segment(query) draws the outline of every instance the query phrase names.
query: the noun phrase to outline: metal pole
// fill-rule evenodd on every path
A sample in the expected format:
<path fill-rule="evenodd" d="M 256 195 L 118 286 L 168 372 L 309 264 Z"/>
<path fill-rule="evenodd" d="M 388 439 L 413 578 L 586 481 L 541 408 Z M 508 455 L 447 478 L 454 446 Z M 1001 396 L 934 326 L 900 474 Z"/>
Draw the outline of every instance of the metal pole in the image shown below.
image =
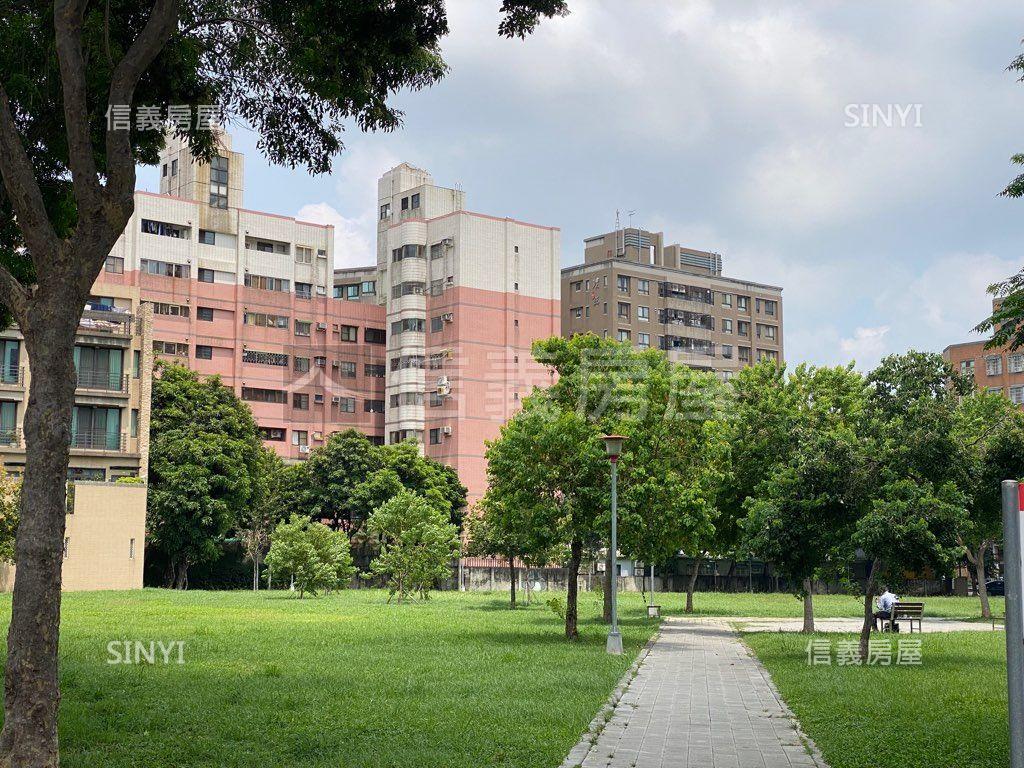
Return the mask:
<path fill-rule="evenodd" d="M 612 571 L 610 575 L 611 591 L 611 616 L 612 622 L 610 631 L 607 638 L 606 651 L 611 654 L 621 655 L 623 651 L 621 635 L 618 630 L 617 611 L 617 460 L 618 456 L 613 456 L 611 460 L 611 561 Z"/>
<path fill-rule="evenodd" d="M 1002 485 L 1002 508 L 1004 539 L 1003 557 L 1005 573 L 1005 619 L 1007 654 L 1007 667 L 1011 768 L 1024 768 L 1024 591 L 1022 587 L 1022 520 L 1020 490 L 1017 481 L 1003 480 Z"/>

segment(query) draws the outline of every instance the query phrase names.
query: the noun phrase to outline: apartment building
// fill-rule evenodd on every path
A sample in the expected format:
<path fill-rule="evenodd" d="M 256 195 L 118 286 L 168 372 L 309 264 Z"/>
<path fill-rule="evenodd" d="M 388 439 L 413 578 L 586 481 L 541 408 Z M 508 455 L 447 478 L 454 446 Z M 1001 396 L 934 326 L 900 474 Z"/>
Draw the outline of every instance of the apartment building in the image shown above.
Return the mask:
<path fill-rule="evenodd" d="M 244 157 L 231 150 L 230 135 L 222 134 L 220 154 L 210 163 L 195 162 L 187 146 L 172 138 L 160 157 L 160 194 L 136 192 L 136 211 L 111 253 L 93 291 L 103 297 L 121 290 L 135 291 L 153 310 L 151 349 L 156 358 L 180 362 L 205 375 L 217 375 L 251 406 L 265 443 L 288 460 L 300 460 L 335 431 L 354 427 L 380 443 L 384 436 L 385 331 L 383 310 L 377 303 L 375 269 L 333 270 L 333 228 L 243 208 Z"/>
<path fill-rule="evenodd" d="M 125 476 L 146 476 L 148 463 L 151 374 L 151 348 L 152 316 L 150 308 L 141 302 L 138 290 L 129 286 L 115 286 L 103 295 L 91 297 L 84 310 L 76 336 L 74 354 L 77 382 L 73 412 L 68 480 L 109 481 Z M 32 373 L 21 332 L 16 325 L 0 332 L 0 460 L 8 474 L 22 475 L 25 467 L 25 445 L 23 427 Z"/>
<path fill-rule="evenodd" d="M 486 488 L 485 440 L 493 439 L 534 386 L 550 384 L 549 372 L 534 360 L 529 349 L 534 340 L 559 334 L 559 229 L 466 211 L 464 191 L 437 186 L 428 172 L 403 163 L 384 174 L 378 182 L 379 211 L 377 257 L 378 285 L 386 313 L 388 369 L 385 427 L 389 443 L 412 437 L 423 443 L 426 454 L 455 468 L 469 490 L 471 504 Z"/>
<path fill-rule="evenodd" d="M 943 350 L 943 356 L 956 370 L 973 379 L 978 387 L 1004 395 L 1017 405 L 1024 405 L 1024 350 L 1010 351 L 1006 349 L 985 350 L 986 339 L 950 345 Z"/>
<path fill-rule="evenodd" d="M 627 342 L 640 349 L 653 348 L 663 349 L 671 359 L 699 369 L 716 371 L 726 380 L 744 366 L 762 359 L 784 361 L 782 287 L 724 276 L 722 255 L 677 245 L 665 245 L 663 234 L 630 227 L 584 239 L 584 263 L 561 270 L 562 332 L 569 336 L 587 332 Z"/>

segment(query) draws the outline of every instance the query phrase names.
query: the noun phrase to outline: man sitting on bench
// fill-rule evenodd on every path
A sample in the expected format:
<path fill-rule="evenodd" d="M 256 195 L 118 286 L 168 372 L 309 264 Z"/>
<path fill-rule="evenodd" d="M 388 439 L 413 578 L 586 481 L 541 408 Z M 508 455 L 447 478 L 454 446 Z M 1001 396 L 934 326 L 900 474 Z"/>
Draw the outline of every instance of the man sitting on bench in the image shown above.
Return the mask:
<path fill-rule="evenodd" d="M 893 608 L 899 600 L 897 596 L 889 591 L 887 586 L 882 585 L 882 593 L 876 599 L 876 607 L 879 609 L 873 614 L 875 627 L 875 631 L 879 631 L 879 618 L 884 621 L 891 620 Z M 892 627 L 893 631 L 898 631 L 898 626 L 894 623 Z"/>

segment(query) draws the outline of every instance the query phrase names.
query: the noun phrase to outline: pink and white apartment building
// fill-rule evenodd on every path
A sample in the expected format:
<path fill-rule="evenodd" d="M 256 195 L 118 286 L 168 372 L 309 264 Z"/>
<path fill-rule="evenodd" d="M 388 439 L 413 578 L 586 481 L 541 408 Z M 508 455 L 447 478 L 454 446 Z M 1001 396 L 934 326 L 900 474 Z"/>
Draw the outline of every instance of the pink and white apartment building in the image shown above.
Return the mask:
<path fill-rule="evenodd" d="M 427 454 L 456 468 L 475 501 L 486 487 L 484 441 L 493 438 L 534 384 L 547 384 L 549 375 L 530 356 L 531 341 L 559 333 L 559 230 L 464 211 L 464 192 L 434 186 L 428 173 L 403 164 L 386 173 L 379 182 L 378 264 L 335 271 L 333 227 L 243 208 L 244 159 L 224 134 L 220 154 L 209 164 L 196 161 L 185 146 L 172 138 L 160 158 L 160 194 L 137 192 L 135 212 L 95 285 L 94 296 L 104 305 L 132 308 L 132 297 L 152 304 L 154 357 L 179 361 L 203 374 L 217 374 L 251 407 L 266 444 L 288 460 L 300 460 L 335 432 L 353 427 L 379 443 L 415 438 Z"/>

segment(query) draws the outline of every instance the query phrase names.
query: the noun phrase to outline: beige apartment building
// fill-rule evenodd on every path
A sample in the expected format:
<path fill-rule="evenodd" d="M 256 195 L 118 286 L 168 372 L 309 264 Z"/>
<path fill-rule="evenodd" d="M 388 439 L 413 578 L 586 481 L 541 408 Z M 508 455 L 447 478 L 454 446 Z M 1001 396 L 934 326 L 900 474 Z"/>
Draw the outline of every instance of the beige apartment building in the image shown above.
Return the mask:
<path fill-rule="evenodd" d="M 784 362 L 782 288 L 723 275 L 722 255 L 664 243 L 664 235 L 635 228 L 626 228 L 584 240 L 584 263 L 562 270 L 562 327 L 564 336 L 589 333 L 630 343 L 636 348 L 660 348 L 673 360 L 697 369 L 716 371 L 726 380 L 742 367 L 762 359 Z"/>

